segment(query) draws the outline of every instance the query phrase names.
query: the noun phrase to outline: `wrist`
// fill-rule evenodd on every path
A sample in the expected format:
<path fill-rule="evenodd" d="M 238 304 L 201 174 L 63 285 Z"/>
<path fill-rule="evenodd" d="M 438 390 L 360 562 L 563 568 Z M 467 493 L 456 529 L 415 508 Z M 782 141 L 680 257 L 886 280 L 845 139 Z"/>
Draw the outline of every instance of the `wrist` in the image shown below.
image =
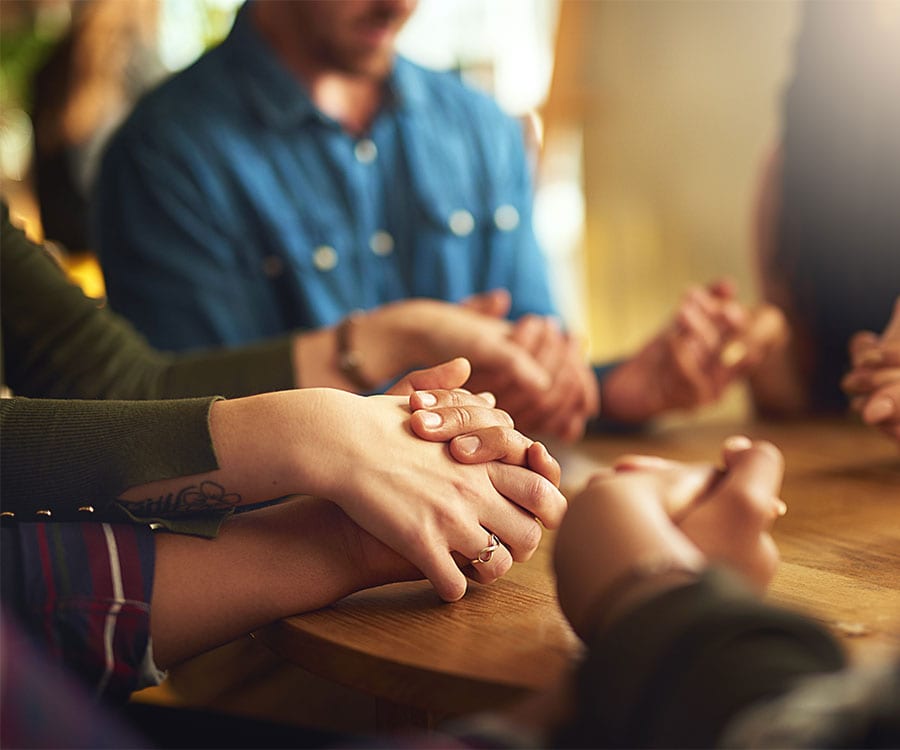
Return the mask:
<path fill-rule="evenodd" d="M 618 366 L 604 377 L 599 386 L 599 418 L 623 423 L 640 424 L 653 417 L 657 406 L 652 405 L 651 389 L 643 389 L 641 374 L 633 371 L 633 363 L 629 361 Z"/>
<path fill-rule="evenodd" d="M 358 465 L 365 449 L 355 438 L 359 432 L 353 428 L 366 401 L 365 397 L 346 390 L 334 388 L 308 388 L 289 392 L 286 407 L 277 413 L 270 424 L 270 432 L 274 439 L 275 450 L 288 456 L 284 470 L 291 488 L 290 494 L 305 494 L 336 499 L 349 477 L 346 467 Z"/>
<path fill-rule="evenodd" d="M 702 571 L 702 566 L 672 557 L 657 556 L 645 559 L 627 568 L 612 580 L 593 600 L 587 607 L 584 615 L 578 625 L 577 631 L 584 640 L 604 631 L 629 611 L 641 603 L 665 591 L 695 582 Z"/>
<path fill-rule="evenodd" d="M 401 581 L 422 579 L 422 575 L 411 563 L 354 522 L 339 506 L 333 504 L 333 538 L 335 543 L 331 545 L 335 566 L 344 571 L 349 593 L 364 589 Z"/>
<path fill-rule="evenodd" d="M 433 365 L 436 361 L 428 334 L 430 313 L 430 308 L 437 304 L 433 300 L 411 299 L 388 304 L 366 314 L 358 323 L 359 348 L 365 364 L 367 374 L 383 383 L 419 367 Z"/>

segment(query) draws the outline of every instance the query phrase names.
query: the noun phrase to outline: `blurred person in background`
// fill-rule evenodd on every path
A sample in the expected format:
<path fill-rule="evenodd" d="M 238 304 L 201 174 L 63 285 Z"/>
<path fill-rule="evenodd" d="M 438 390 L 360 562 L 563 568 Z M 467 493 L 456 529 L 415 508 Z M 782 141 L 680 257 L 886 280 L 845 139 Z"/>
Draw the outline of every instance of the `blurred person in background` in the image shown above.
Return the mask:
<path fill-rule="evenodd" d="M 160 9 L 158 0 L 135 0 L 125 3 L 118 0 L 87 0 L 70 4 L 72 19 L 68 30 L 36 73 L 32 81 L 34 145 L 33 168 L 42 228 L 45 237 L 74 252 L 90 250 L 89 225 L 89 200 L 104 144 L 141 95 L 164 77 L 166 71 L 156 52 L 156 39 Z"/>
<path fill-rule="evenodd" d="M 380 365 L 387 358 L 377 332 L 390 319 L 388 339 L 399 339 L 404 329 L 420 327 L 450 356 L 473 356 L 473 387 L 493 392 L 523 430 L 575 439 L 602 407 L 602 417 L 637 424 L 673 408 L 689 408 L 714 400 L 741 371 L 722 364 L 720 354 L 747 322 L 728 285 L 690 291 L 671 324 L 629 361 L 592 372 L 577 340 L 557 323 L 544 260 L 531 225 L 531 183 L 520 124 L 500 111 L 492 99 L 469 88 L 453 74 L 426 70 L 395 54 L 395 37 L 415 7 L 411 0 L 357 0 L 355 2 L 249 2 L 241 8 L 229 37 L 195 64 L 146 96 L 113 138 L 102 165 L 96 196 L 94 230 L 112 304 L 162 349 L 186 350 L 211 345 L 237 345 L 300 328 L 322 331 L 317 341 L 341 370 L 347 388 L 364 393 L 381 388 L 398 373 Z M 530 356 L 547 372 L 546 387 L 523 389 L 518 378 L 483 370 L 474 356 L 457 343 L 510 318 L 508 341 Z M 427 349 L 414 351 L 420 365 L 434 364 Z"/>
<path fill-rule="evenodd" d="M 466 573 L 485 583 L 507 572 L 513 560 L 529 558 L 541 538 L 540 518 L 552 527 L 561 520 L 566 501 L 558 491 L 559 467 L 544 448 L 514 430 L 509 416 L 493 407 L 493 398 L 460 391 L 471 369 L 464 359 L 401 380 L 391 395 L 364 398 L 339 389 L 293 389 L 286 341 L 228 351 L 176 356 L 154 351 L 124 320 L 82 295 L 45 252 L 11 224 L 2 205 L 0 300 L 2 307 L 2 382 L 14 395 L 0 399 L 3 610 L 25 622 L 55 658 L 94 678 L 97 694 L 121 695 L 160 678 L 151 661 L 166 666 L 244 633 L 266 620 L 323 605 L 360 587 L 412 577 L 428 576 L 443 599 L 456 600 L 466 592 Z M 258 599 L 258 581 L 287 564 L 301 567 L 288 586 L 272 585 L 264 602 Z M 438 416 L 437 425 L 409 412 L 412 402 Z M 478 438 L 474 444 L 444 444 L 465 433 Z M 327 503 L 296 501 L 297 493 L 329 499 Z M 280 538 L 284 557 L 273 557 Z"/>
<path fill-rule="evenodd" d="M 849 368 L 848 343 L 855 332 L 879 330 L 889 317 L 900 288 L 900 98 L 900 2 L 805 3 L 795 52 L 793 76 L 785 92 L 780 142 L 765 166 L 757 207 L 757 259 L 763 297 L 782 312 L 785 320 L 771 356 L 750 378 L 756 407 L 763 415 L 774 416 L 843 411 L 847 405 L 840 381 Z M 777 331 L 779 321 L 771 319 L 768 326 Z"/>

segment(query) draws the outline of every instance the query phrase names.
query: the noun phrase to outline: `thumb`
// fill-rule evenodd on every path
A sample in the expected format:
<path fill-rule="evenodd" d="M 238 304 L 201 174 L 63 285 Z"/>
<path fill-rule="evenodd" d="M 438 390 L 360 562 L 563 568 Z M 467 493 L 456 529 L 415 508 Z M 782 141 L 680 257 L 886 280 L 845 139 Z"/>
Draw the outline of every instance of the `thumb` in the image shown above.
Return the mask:
<path fill-rule="evenodd" d="M 898 297 L 895 303 L 892 316 L 882 335 L 882 340 L 900 340 L 900 297 Z"/>
<path fill-rule="evenodd" d="M 511 296 L 507 289 L 498 288 L 482 293 L 473 295 L 462 300 L 460 305 L 474 311 L 491 317 L 500 318 L 505 318 L 508 314 L 511 308 Z"/>
<path fill-rule="evenodd" d="M 390 395 L 409 395 L 418 390 L 451 390 L 462 387 L 470 377 L 471 371 L 471 365 L 467 359 L 460 357 L 426 369 L 418 370 L 409 373 L 385 392 Z"/>

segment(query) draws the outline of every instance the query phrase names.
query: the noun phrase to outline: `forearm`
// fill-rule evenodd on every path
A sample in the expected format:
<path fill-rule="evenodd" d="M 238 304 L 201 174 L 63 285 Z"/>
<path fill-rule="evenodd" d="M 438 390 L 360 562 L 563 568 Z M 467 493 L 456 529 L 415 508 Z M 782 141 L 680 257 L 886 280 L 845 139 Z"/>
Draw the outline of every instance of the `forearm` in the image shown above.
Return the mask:
<path fill-rule="evenodd" d="M 757 412 L 763 417 L 782 417 L 800 415 L 809 408 L 809 397 L 791 352 L 788 346 L 771 351 L 766 358 L 747 376 L 754 407 Z"/>
<path fill-rule="evenodd" d="M 156 536 L 157 560 L 151 614 L 151 630 L 156 660 L 163 668 L 278 619 L 325 606 L 359 589 L 399 580 L 420 577 L 412 566 L 353 524 L 337 506 L 324 500 L 302 498 L 228 519 L 215 541 L 162 533 Z"/>
<path fill-rule="evenodd" d="M 214 350 L 183 356 L 165 354 L 153 349 L 127 321 L 87 297 L 61 273 L 44 251 L 8 221 L 4 205 L 2 215 L 2 294 L 4 362 L 6 382 L 18 395 L 48 398 L 77 398 L 141 400 L 196 397 L 216 394 L 231 397 L 289 388 L 295 385 L 288 337 L 231 350 Z"/>
<path fill-rule="evenodd" d="M 207 472 L 216 468 L 216 460 L 210 440 L 207 416 L 213 399 L 151 402 L 82 401 L 14 398 L 0 401 L 0 421 L 3 438 L 0 442 L 3 469 L 0 473 L 4 511 L 15 513 L 17 520 L 93 520 L 128 521 L 116 506 L 116 497 L 128 487 L 159 479 Z"/>
<path fill-rule="evenodd" d="M 606 370 L 599 385 L 600 395 L 600 423 L 622 427 L 642 425 L 659 413 L 663 408 L 656 388 L 646 388 L 640 374 L 631 374 L 636 369 L 632 360 L 625 360 Z"/>
<path fill-rule="evenodd" d="M 165 477 L 128 488 L 119 495 L 120 500 L 133 514 L 143 517 L 169 517 L 212 510 L 226 510 L 296 494 L 324 494 L 327 471 L 314 471 L 322 464 L 323 424 L 327 424 L 324 389 L 307 389 L 266 394 L 214 403 L 209 410 L 209 439 L 217 462 L 211 470 Z"/>
<path fill-rule="evenodd" d="M 330 449 L 325 439 L 334 432 L 323 399 L 327 391 L 315 390 L 287 391 L 227 401 L 207 399 L 137 402 L 8 399 L 0 402 L 3 432 L 1 481 L 5 511 L 15 512 L 18 520 L 47 520 L 47 514 L 36 515 L 39 510 L 50 510 L 52 520 L 128 520 L 121 509 L 139 518 L 173 518 L 221 514 L 239 506 L 298 493 L 325 494 L 325 478 L 339 469 L 321 458 Z M 344 393 L 341 398 L 357 398 Z"/>

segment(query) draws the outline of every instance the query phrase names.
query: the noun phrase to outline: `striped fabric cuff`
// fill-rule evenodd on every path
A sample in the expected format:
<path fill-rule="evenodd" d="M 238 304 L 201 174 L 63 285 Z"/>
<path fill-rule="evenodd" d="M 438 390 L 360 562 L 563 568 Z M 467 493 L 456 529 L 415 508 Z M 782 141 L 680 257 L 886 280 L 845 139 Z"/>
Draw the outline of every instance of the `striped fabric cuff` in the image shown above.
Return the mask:
<path fill-rule="evenodd" d="M 153 583 L 155 548 L 152 532 L 148 526 L 98 523 L 28 523 L 15 526 L 19 536 L 23 609 L 19 614 L 34 638 L 45 645 L 48 656 L 83 678 L 97 695 L 112 701 L 123 701 L 136 689 L 146 685 L 148 675 L 158 674 L 158 670 L 148 669 L 150 601 Z"/>

